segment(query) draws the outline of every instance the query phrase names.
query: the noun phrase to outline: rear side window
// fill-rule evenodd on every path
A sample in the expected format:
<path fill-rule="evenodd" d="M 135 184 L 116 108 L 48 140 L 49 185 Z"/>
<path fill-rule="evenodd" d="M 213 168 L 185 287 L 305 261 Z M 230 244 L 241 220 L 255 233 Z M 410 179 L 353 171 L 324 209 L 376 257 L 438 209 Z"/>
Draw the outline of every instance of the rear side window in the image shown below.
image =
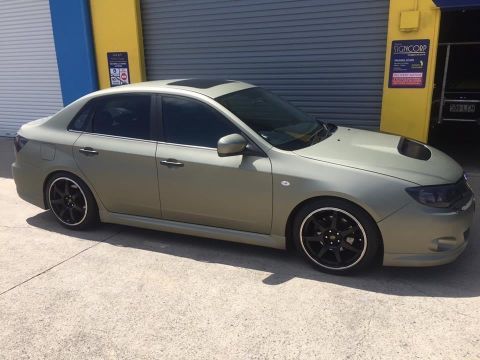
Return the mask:
<path fill-rule="evenodd" d="M 216 110 L 209 106 L 201 102 L 192 99 L 177 97 L 162 96 L 163 133 L 166 142 L 171 143 L 216 148 L 218 140 L 222 137 L 239 131 L 232 123 Z"/>
<path fill-rule="evenodd" d="M 117 95 L 115 96 L 109 96 L 99 101 L 96 107 L 93 115 L 91 128 L 93 133 L 141 139 L 151 139 L 150 118 L 150 105 L 151 99 L 150 95 Z"/>
<path fill-rule="evenodd" d="M 86 131 L 88 126 L 88 120 L 90 116 L 92 108 L 91 103 L 92 102 L 90 102 L 81 109 L 73 119 L 69 125 L 68 130 L 82 131 Z"/>

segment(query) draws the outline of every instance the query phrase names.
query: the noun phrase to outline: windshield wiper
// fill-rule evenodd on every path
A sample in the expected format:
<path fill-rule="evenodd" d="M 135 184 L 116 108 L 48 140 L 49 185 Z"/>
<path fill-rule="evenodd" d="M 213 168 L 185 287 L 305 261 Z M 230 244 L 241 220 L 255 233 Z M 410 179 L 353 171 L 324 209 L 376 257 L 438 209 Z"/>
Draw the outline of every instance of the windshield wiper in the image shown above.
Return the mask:
<path fill-rule="evenodd" d="M 312 145 L 319 142 L 323 140 L 331 135 L 331 132 L 326 124 L 322 122 L 318 123 L 322 126 L 312 134 L 308 140 L 308 145 Z M 324 136 L 320 136 L 324 131 Z"/>

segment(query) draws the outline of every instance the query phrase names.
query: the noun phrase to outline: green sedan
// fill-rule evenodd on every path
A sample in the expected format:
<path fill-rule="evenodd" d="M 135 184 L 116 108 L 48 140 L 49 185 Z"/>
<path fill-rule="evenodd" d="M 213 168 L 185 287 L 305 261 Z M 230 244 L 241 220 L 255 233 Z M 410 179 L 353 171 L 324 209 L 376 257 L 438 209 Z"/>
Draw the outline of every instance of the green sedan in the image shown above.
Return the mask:
<path fill-rule="evenodd" d="M 430 266 L 452 262 L 466 248 L 468 232 L 474 215 L 474 197 L 460 166 L 445 154 L 429 146 L 402 137 L 337 126 L 314 119 L 268 91 L 245 82 L 205 79 L 186 79 L 148 82 L 102 90 L 81 98 L 50 117 L 22 125 L 15 140 L 16 159 L 11 168 L 20 198 L 50 211 L 62 225 L 71 229 L 87 229 L 101 222 L 120 224 L 283 249 L 293 245 L 315 268 L 332 273 L 352 273 L 380 261 L 389 266 Z"/>

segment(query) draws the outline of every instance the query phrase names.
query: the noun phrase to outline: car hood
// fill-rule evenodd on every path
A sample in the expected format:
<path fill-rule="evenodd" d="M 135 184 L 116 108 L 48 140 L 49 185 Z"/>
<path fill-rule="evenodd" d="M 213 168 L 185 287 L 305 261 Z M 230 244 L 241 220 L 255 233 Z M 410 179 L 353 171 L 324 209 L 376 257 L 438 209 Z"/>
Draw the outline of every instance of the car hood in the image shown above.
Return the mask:
<path fill-rule="evenodd" d="M 412 182 L 421 185 L 431 185 L 453 183 L 460 179 L 463 173 L 461 166 L 443 152 L 426 145 L 420 147 L 430 155 L 427 161 L 400 154 L 402 137 L 363 130 L 338 127 L 337 131 L 328 138 L 316 144 L 306 148 L 294 151 L 298 155 L 308 158 L 331 163 L 378 173 Z"/>

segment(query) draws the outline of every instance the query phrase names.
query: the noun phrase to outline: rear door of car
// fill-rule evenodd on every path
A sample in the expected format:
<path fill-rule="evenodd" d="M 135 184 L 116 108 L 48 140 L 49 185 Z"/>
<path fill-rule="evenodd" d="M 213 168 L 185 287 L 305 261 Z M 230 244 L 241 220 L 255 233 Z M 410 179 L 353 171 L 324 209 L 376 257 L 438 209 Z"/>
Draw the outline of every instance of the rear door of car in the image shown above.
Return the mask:
<path fill-rule="evenodd" d="M 218 140 L 222 137 L 234 133 L 242 133 L 239 129 L 221 113 L 205 102 L 183 96 L 163 95 L 157 103 L 161 107 L 162 125 L 156 154 L 162 214 L 165 219 L 188 223 L 260 233 L 270 233 L 272 217 L 272 172 L 270 159 L 264 154 L 219 157 L 216 148 Z"/>
<path fill-rule="evenodd" d="M 81 171 L 94 188 L 100 200 L 107 210 L 111 212 L 150 217 L 161 217 L 155 155 L 156 149 L 155 128 L 155 96 L 147 93 L 131 93 L 129 94 L 108 95 L 97 99 L 84 110 L 89 112 L 82 117 L 77 115 L 79 121 L 87 122 L 84 131 L 75 143 L 73 149 L 74 157 Z M 80 125 L 73 123 L 73 130 Z"/>

